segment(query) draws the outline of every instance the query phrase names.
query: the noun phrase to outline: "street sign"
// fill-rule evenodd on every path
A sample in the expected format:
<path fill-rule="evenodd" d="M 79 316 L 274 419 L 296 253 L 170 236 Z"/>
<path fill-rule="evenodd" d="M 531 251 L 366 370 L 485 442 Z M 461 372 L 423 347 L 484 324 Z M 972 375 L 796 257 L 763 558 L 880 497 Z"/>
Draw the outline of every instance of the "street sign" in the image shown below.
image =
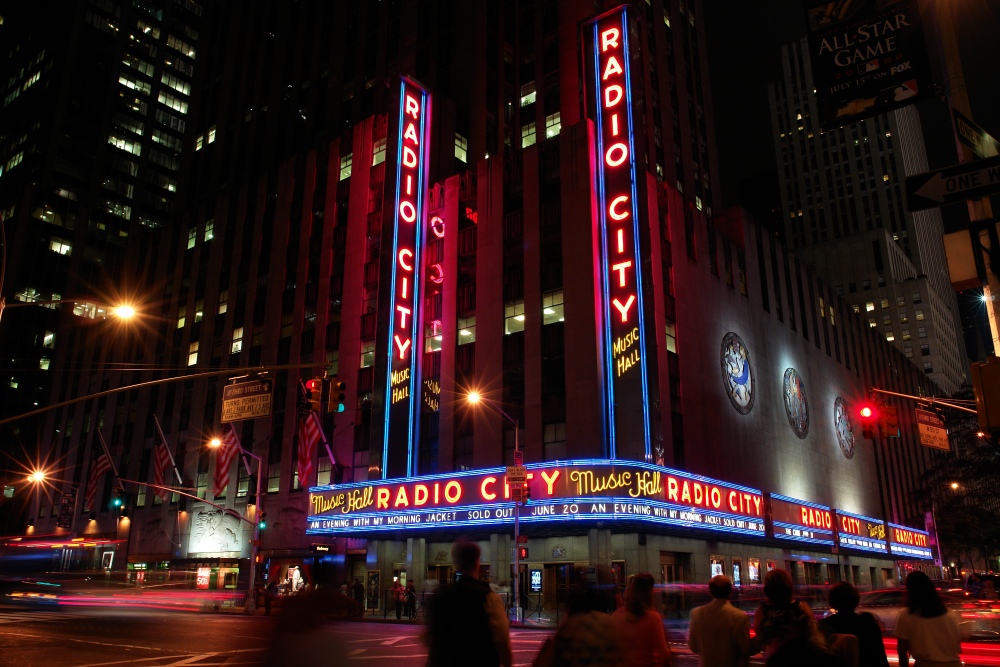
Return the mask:
<path fill-rule="evenodd" d="M 270 380 L 254 380 L 227 385 L 223 389 L 221 423 L 266 417 L 271 414 L 272 396 L 272 384 Z"/>
<path fill-rule="evenodd" d="M 523 502 L 523 487 L 519 485 L 515 486 L 511 486 L 510 490 L 511 494 L 511 498 L 513 502 L 518 503 Z"/>
<path fill-rule="evenodd" d="M 987 158 L 1000 154 L 1000 144 L 987 132 L 970 119 L 961 114 L 957 109 L 953 109 L 956 131 L 959 140 L 970 148 L 974 154 L 981 158 Z"/>
<path fill-rule="evenodd" d="M 912 176 L 906 178 L 907 200 L 910 212 L 968 200 L 1000 192 L 1000 157 L 992 157 Z"/>
<path fill-rule="evenodd" d="M 514 466 L 523 466 L 523 450 L 518 449 L 514 453 Z"/>
<path fill-rule="evenodd" d="M 76 490 L 71 492 L 62 494 L 60 501 L 60 510 L 57 519 L 56 526 L 61 528 L 71 529 L 73 514 L 76 502 Z"/>
<path fill-rule="evenodd" d="M 517 535 L 516 538 L 516 543 L 519 544 L 527 544 L 528 542 L 528 536 L 524 535 Z"/>
<path fill-rule="evenodd" d="M 522 465 L 516 465 L 514 466 L 507 466 L 506 471 L 507 483 L 512 486 L 518 485 L 522 485 L 527 482 L 527 473 L 526 468 Z"/>
<path fill-rule="evenodd" d="M 935 413 L 927 410 L 915 409 L 920 441 L 923 446 L 945 450 L 950 450 L 949 440 L 943 419 Z"/>

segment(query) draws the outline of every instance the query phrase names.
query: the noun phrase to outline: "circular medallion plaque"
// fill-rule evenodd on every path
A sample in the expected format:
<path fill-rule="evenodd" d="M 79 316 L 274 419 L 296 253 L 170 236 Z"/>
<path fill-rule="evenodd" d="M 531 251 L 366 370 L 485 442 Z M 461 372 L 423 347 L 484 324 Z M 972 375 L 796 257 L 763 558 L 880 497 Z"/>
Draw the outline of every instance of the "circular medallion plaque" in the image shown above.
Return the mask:
<path fill-rule="evenodd" d="M 755 395 L 755 382 L 748 350 L 741 338 L 735 332 L 728 332 L 722 342 L 720 358 L 723 381 L 728 396 L 735 409 L 742 414 L 748 414 L 753 406 Z"/>
<path fill-rule="evenodd" d="M 839 445 L 844 456 L 848 459 L 853 458 L 855 451 L 855 441 L 853 431 L 853 427 L 846 402 L 841 397 L 837 397 L 835 404 L 835 414 L 834 416 L 836 432 Z"/>
<path fill-rule="evenodd" d="M 788 421 L 796 435 L 800 438 L 805 438 L 809 429 L 809 417 L 807 400 L 803 381 L 795 369 L 789 368 L 784 372 L 783 387 L 784 405 Z"/>

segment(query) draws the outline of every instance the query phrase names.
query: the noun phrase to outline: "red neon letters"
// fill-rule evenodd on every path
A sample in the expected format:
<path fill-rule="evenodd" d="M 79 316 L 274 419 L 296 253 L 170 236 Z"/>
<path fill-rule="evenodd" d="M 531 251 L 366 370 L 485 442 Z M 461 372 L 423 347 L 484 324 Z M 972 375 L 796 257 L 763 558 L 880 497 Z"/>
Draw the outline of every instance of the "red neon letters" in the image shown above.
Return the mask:
<path fill-rule="evenodd" d="M 805 526 L 827 530 L 832 530 L 832 520 L 831 513 L 827 510 L 816 509 L 802 505 L 800 508 L 800 523 Z"/>
<path fill-rule="evenodd" d="M 707 482 L 702 482 L 666 475 L 665 499 L 670 502 L 754 517 L 762 517 L 762 497 L 757 494 L 726 488 Z"/>
<path fill-rule="evenodd" d="M 928 547 L 928 535 L 920 532 L 895 527 L 891 527 L 892 542 L 900 544 L 923 547 Z"/>

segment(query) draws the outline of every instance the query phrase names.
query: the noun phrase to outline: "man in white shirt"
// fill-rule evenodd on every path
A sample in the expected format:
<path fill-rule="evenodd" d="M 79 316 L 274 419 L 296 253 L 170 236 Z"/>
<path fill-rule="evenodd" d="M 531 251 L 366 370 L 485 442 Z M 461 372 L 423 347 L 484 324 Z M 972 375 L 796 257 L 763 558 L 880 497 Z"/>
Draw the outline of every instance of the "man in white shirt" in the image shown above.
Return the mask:
<path fill-rule="evenodd" d="M 729 597 L 732 591 L 732 581 L 727 577 L 719 575 L 712 578 L 708 587 L 713 599 L 710 603 L 692 610 L 688 639 L 689 648 L 698 655 L 700 667 L 746 667 L 749 663 L 751 644 L 749 633 L 750 625 L 748 615 L 730 604 Z"/>

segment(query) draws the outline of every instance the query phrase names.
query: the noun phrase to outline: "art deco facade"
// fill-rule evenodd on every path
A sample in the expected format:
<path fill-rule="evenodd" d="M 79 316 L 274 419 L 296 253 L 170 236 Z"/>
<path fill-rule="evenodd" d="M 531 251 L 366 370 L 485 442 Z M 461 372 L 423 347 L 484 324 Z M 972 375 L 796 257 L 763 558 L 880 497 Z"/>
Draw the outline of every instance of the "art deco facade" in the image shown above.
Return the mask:
<path fill-rule="evenodd" d="M 135 357 L 155 368 L 102 377 L 110 383 L 146 382 L 181 372 L 268 366 L 274 394 L 272 416 L 237 424 L 243 446 L 263 460 L 261 484 L 268 521 L 260 549 L 270 577 L 293 570 L 321 580 L 378 573 L 384 585 L 404 572 L 420 586 L 448 577 L 447 543 L 460 533 L 481 539 L 491 582 L 510 584 L 511 527 L 434 512 L 447 525 L 423 527 L 403 511 L 388 518 L 408 532 L 338 528 L 318 508 L 342 491 L 383 498 L 381 485 L 438 484 L 446 502 L 474 478 L 485 498 L 518 446 L 537 477 L 586 466 L 654 473 L 668 496 L 673 483 L 698 487 L 692 496 L 676 490 L 686 518 L 656 522 L 638 503 L 620 511 L 594 505 L 579 522 L 547 521 L 549 509 L 525 508 L 530 570 L 541 572 L 543 597 L 567 583 L 573 563 L 612 565 L 622 575 L 652 570 L 664 581 L 702 581 L 722 562 L 752 582 L 768 561 L 791 567 L 800 581 L 849 579 L 870 586 L 894 574 L 892 559 L 856 552 L 834 565 L 828 548 L 786 542 L 765 531 L 764 495 L 913 526 L 923 515 L 916 485 L 932 454 L 915 443 L 915 425 L 903 418 L 903 437 L 891 444 L 863 441 L 850 413 L 873 383 L 899 392 L 938 391 L 931 381 L 867 325 L 828 285 L 738 210 L 715 212 L 712 124 L 700 3 L 632 4 L 619 34 L 577 29 L 605 9 L 582 2 L 425 4 L 415 2 L 253 5 L 231 22 L 223 4 L 207 16 L 206 68 L 195 77 L 194 135 L 179 223 L 158 247 L 163 289 Z M 108 438 L 123 477 L 149 481 L 156 414 L 193 495 L 243 513 L 255 489 L 246 467 L 234 465 L 225 495 L 213 497 L 208 439 L 218 432 L 224 376 L 193 378 L 51 413 L 45 427 L 88 466 L 100 423 L 131 426 L 132 438 Z M 221 583 L 251 553 L 249 529 L 211 506 L 176 495 L 163 502 L 138 486 L 129 490 L 128 562 L 160 577 L 198 567 L 214 568 Z M 389 336 L 398 315 L 393 268 L 411 257 L 398 248 L 406 158 L 408 102 L 400 94 L 400 74 L 410 75 L 430 93 L 426 197 L 423 210 L 420 329 L 410 342 L 418 374 L 408 397 L 416 406 L 405 453 L 386 434 L 397 427 L 391 354 L 407 346 Z M 316 480 L 298 480 L 297 383 L 327 371 L 346 383 L 347 411 L 323 418 L 333 460 L 319 447 Z M 121 525 L 103 495 L 92 509 L 91 533 L 112 533 Z M 634 306 L 645 316 L 619 337 L 607 334 Z M 508 412 L 472 408 L 464 398 L 474 388 Z M 634 243 L 619 242 L 614 222 L 631 216 Z M 619 100 L 612 84 L 627 89 L 631 114 L 613 118 Z M 628 277 L 639 286 L 616 303 L 613 288 Z M 626 181 L 614 182 L 609 167 L 635 164 Z M 639 438 L 615 415 L 643 419 Z M 617 133 L 628 122 L 630 149 L 615 148 Z M 728 516 L 712 511 L 713 498 L 736 504 Z M 86 382 L 68 376 L 63 392 L 83 392 Z M 608 256 L 637 248 L 631 267 Z M 333 550 L 321 559 L 310 547 L 316 542 Z M 53 525 L 56 511 L 47 503 L 43 519 Z M 403 504 L 408 490 L 383 501 Z"/>

